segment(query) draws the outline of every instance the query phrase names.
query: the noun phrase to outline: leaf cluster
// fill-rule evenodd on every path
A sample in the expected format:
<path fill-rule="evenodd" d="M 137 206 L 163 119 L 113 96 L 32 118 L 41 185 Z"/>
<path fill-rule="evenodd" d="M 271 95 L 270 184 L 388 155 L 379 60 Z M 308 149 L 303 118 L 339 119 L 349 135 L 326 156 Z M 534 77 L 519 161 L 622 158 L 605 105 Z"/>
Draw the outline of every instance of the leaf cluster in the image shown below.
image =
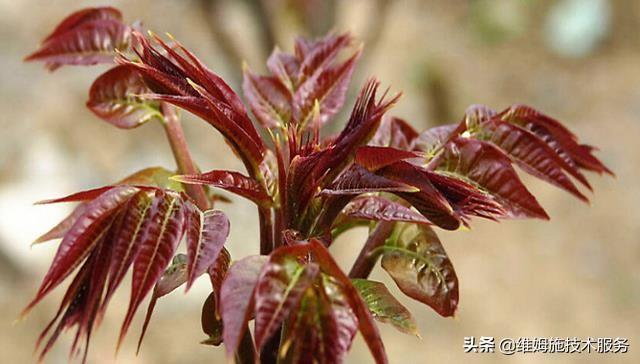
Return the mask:
<path fill-rule="evenodd" d="M 202 325 L 208 345 L 225 345 L 228 356 L 239 362 L 336 363 L 343 360 L 357 332 L 361 333 L 377 363 L 388 362 L 374 319 L 391 324 L 403 332 L 419 336 L 413 316 L 384 284 L 366 279 L 378 260 L 404 294 L 428 306 L 442 316 L 454 316 L 459 300 L 459 284 L 454 268 L 435 230 L 467 228 L 474 217 L 496 220 L 520 218 L 550 218 L 519 177 L 516 168 L 561 188 L 581 200 L 588 201 L 583 190 L 592 190 L 583 171 L 613 174 L 576 136 L 558 121 L 530 107 L 517 104 L 499 112 L 478 104 L 468 108 L 460 122 L 418 132 L 406 121 L 386 114 L 401 96 L 380 91 L 379 81 L 371 79 L 362 87 L 343 129 L 335 135 L 326 135 L 325 126 L 332 123 L 344 105 L 351 78 L 361 52 L 348 34 L 331 34 L 316 40 L 296 38 L 292 54 L 275 49 L 267 61 L 268 75 L 258 75 L 244 65 L 242 88 L 245 100 L 183 45 L 171 38 L 168 42 L 152 33 L 145 37 L 136 26 L 125 24 L 118 9 L 106 7 L 81 10 L 64 19 L 27 60 L 43 62 L 52 71 L 64 65 L 116 64 L 96 79 L 90 89 L 87 107 L 99 118 L 119 128 L 135 128 L 152 119 L 164 124 L 178 165 L 177 173 L 157 167 L 143 170 L 118 183 L 45 202 L 79 202 L 72 214 L 37 241 L 63 238 L 47 274 L 26 312 L 75 272 L 57 313 L 41 336 L 43 357 L 66 327 L 78 326 L 71 352 L 75 353 L 81 339 L 86 344 L 127 271 L 132 271 L 130 303 L 120 332 L 120 344 L 144 298 L 152 294 L 140 341 L 145 332 L 157 299 L 207 273 L 213 288 L 203 307 Z M 175 108 L 183 109 L 201 118 L 223 135 L 232 152 L 244 163 L 245 171 L 212 170 L 202 173 L 195 167 L 182 140 Z M 225 246 L 231 226 L 225 214 L 212 206 L 223 199 L 208 189 L 223 190 L 254 202 L 258 210 L 261 253 L 233 261 Z M 368 226 L 370 234 L 348 276 L 336 263 L 328 249 L 342 232 L 360 226 Z M 184 236 L 186 255 L 177 250 Z M 248 326 L 254 320 L 253 335 Z"/>

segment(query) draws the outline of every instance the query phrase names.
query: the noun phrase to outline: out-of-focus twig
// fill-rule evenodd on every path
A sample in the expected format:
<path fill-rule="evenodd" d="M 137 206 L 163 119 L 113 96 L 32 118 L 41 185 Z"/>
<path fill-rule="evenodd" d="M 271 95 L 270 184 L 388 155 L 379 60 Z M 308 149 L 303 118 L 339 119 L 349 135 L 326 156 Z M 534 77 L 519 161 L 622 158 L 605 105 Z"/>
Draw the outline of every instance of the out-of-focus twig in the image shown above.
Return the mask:
<path fill-rule="evenodd" d="M 437 64 L 431 62 L 427 62 L 420 71 L 419 86 L 423 96 L 422 100 L 429 108 L 429 114 L 428 121 L 430 126 L 437 126 L 454 122 L 454 115 L 451 103 L 451 93 L 449 81 L 446 75 Z"/>
<path fill-rule="evenodd" d="M 369 20 L 365 31 L 359 37 L 364 43 L 366 51 L 362 53 L 359 64 L 354 73 L 352 84 L 348 92 L 348 99 L 353 100 L 359 91 L 364 79 L 369 77 L 368 66 L 371 58 L 375 53 L 383 36 L 383 32 L 388 21 L 392 1 L 388 0 L 372 0 L 370 14 L 367 17 Z M 344 108 L 339 115 L 339 118 L 344 120 L 349 108 Z M 337 127 L 338 123 L 334 123 L 331 127 Z"/>
<path fill-rule="evenodd" d="M 223 0 L 197 0 L 202 14 L 205 18 L 205 23 L 219 48 L 234 71 L 238 70 L 245 58 L 239 48 L 235 39 L 224 28 Z M 258 29 L 259 40 L 262 51 L 262 58 L 266 58 L 274 48 L 276 42 L 275 31 L 275 26 L 272 21 L 273 17 L 270 11 L 263 0 L 244 0 Z M 237 75 L 241 72 L 232 72 L 233 74 Z M 236 83 L 239 84 L 239 80 L 235 79 Z"/>
<path fill-rule="evenodd" d="M 205 19 L 205 23 L 214 39 L 217 47 L 219 47 L 227 61 L 228 64 L 234 72 L 231 72 L 234 78 L 235 84 L 239 84 L 238 74 L 235 70 L 240 68 L 244 58 L 230 35 L 224 30 L 222 18 L 223 16 L 221 6 L 222 1 L 218 0 L 198 0 L 198 2 L 202 15 Z"/>
<path fill-rule="evenodd" d="M 338 9 L 336 0 L 288 0 L 288 6 L 293 10 L 299 24 L 304 28 L 303 30 L 306 35 L 315 37 L 323 35 L 335 26 Z"/>
<path fill-rule="evenodd" d="M 252 13 L 254 19 L 255 19 L 263 51 L 264 59 L 268 56 L 276 45 L 275 29 L 275 25 L 273 22 L 274 17 L 270 12 L 274 9 L 269 9 L 264 0 L 245 0 Z"/>
<path fill-rule="evenodd" d="M 372 56 L 373 52 L 377 47 L 381 39 L 389 17 L 388 16 L 392 2 L 389 0 L 374 0 L 372 11 L 368 18 L 369 20 L 366 31 L 363 36 L 368 52 L 364 53 L 363 56 L 368 58 L 363 58 L 362 64 L 366 64 L 368 59 Z"/>

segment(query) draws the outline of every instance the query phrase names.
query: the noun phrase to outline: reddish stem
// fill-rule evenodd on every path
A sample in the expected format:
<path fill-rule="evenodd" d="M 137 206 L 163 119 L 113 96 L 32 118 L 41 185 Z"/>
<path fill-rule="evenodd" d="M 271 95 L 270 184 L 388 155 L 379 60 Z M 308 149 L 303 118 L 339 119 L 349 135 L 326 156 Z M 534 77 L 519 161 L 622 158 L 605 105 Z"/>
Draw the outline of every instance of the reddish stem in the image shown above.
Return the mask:
<path fill-rule="evenodd" d="M 198 172 L 193 162 L 176 109 L 172 106 L 162 102 L 161 109 L 164 116 L 164 128 L 177 164 L 179 174 L 197 174 Z M 196 203 L 201 210 L 205 210 L 210 209 L 211 205 L 203 186 L 199 185 L 184 184 L 187 193 Z"/>
<path fill-rule="evenodd" d="M 383 245 L 393 230 L 394 222 L 384 221 L 380 221 L 373 232 L 369 236 L 364 246 L 353 265 L 349 275 L 350 278 L 367 278 L 374 267 L 378 257 L 378 255 L 372 256 L 371 252 L 375 249 Z"/>
<path fill-rule="evenodd" d="M 274 248 L 273 241 L 274 234 L 273 229 L 271 209 L 259 207 L 259 212 L 260 238 L 260 255 L 269 255 Z"/>

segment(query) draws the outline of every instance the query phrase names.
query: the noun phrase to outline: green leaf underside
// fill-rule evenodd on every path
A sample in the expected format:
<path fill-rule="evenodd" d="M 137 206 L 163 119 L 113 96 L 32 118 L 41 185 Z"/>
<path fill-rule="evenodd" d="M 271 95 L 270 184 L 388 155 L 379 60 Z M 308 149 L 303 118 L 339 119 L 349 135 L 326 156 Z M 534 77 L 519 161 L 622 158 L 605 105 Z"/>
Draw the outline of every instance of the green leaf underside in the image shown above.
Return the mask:
<path fill-rule="evenodd" d="M 353 279 L 352 282 L 363 298 L 374 317 L 379 321 L 389 323 L 402 332 L 420 337 L 415 320 L 411 314 L 389 291 L 383 283 L 364 279 Z"/>

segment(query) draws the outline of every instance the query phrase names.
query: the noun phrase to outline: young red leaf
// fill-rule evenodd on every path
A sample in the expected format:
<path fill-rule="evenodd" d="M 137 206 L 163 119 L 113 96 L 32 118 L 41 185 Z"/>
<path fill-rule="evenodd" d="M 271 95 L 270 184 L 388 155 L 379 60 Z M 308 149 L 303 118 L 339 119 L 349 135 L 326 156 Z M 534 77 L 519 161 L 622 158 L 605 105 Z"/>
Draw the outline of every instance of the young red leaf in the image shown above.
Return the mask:
<path fill-rule="evenodd" d="M 304 60 L 315 46 L 318 46 L 323 40 L 322 38 L 317 40 L 309 39 L 305 38 L 301 36 L 297 36 L 294 40 L 294 54 L 296 58 L 300 61 L 304 61 Z"/>
<path fill-rule="evenodd" d="M 531 132 L 516 125 L 505 122 L 499 119 L 493 119 L 481 125 L 482 131 L 479 137 L 494 144 L 504 151 L 525 171 L 533 175 L 567 191 L 583 201 L 589 201 L 576 187 L 569 177 L 562 171 L 565 170 L 570 173 L 586 186 L 590 187 L 586 179 L 575 166 L 571 166 L 557 154 L 547 143 Z"/>
<path fill-rule="evenodd" d="M 397 162 L 378 171 L 378 174 L 392 180 L 407 184 L 414 187 L 419 191 L 412 193 L 408 193 L 404 192 L 395 194 L 408 201 L 412 205 L 424 216 L 430 221 L 442 228 L 449 230 L 456 230 L 460 225 L 460 218 L 456 213 L 446 198 L 433 184 L 424 170 L 417 166 L 401 161 L 403 162 Z"/>
<path fill-rule="evenodd" d="M 410 125 L 406 121 L 396 117 L 391 117 L 383 119 L 383 120 L 375 135 L 371 140 L 369 144 L 375 146 L 389 147 L 404 150 L 412 150 L 412 146 L 414 141 L 419 135 L 417 131 Z"/>
<path fill-rule="evenodd" d="M 75 311 L 70 324 L 76 324 L 78 328 L 70 349 L 70 354 L 84 352 L 83 357 L 83 362 L 86 362 L 88 347 L 95 320 L 102 297 L 110 260 L 112 249 L 111 245 L 104 242 L 110 240 L 110 230 L 105 237 L 105 239 L 100 241 L 96 247 L 90 254 L 87 260 L 88 267 L 90 270 L 89 274 L 83 278 L 85 281 L 82 288 L 76 294 L 76 300 L 81 300 L 82 304 L 76 309 L 70 308 Z M 76 350 L 81 339 L 85 341 L 85 346 L 83 350 Z M 120 218 L 120 214 L 115 217 L 116 222 Z"/>
<path fill-rule="evenodd" d="M 292 159 L 288 172 L 287 197 L 289 211 L 287 215 L 289 218 L 298 214 L 304 214 L 311 200 L 320 188 L 323 193 L 334 194 L 357 194 L 365 192 L 377 184 L 384 185 L 389 188 L 406 189 L 406 186 L 379 178 L 362 167 L 358 169 L 344 170 L 350 164 L 358 147 L 365 144 L 373 134 L 378 126 L 385 111 L 397 100 L 398 96 L 386 101 L 383 96 L 378 102 L 375 97 L 378 84 L 376 80 L 370 80 L 363 89 L 357 100 L 346 128 L 335 139 L 330 146 L 305 155 L 296 155 Z M 297 153 L 298 149 L 290 147 L 290 153 Z M 358 175 L 367 175 L 359 178 Z M 342 172 L 342 176 L 336 179 Z M 295 228 L 295 225 L 288 225 Z"/>
<path fill-rule="evenodd" d="M 321 39 L 314 41 L 308 41 L 302 38 L 296 39 L 296 50 L 301 62 L 297 79 L 302 83 L 308 78 L 315 74 L 319 73 L 333 62 L 339 53 L 351 43 L 352 39 L 348 33 L 337 35 L 331 34 Z"/>
<path fill-rule="evenodd" d="M 396 117 L 392 117 L 389 124 L 390 128 L 389 133 L 390 133 L 388 146 L 393 148 L 402 149 L 407 149 L 411 146 L 413 142 L 420 134 L 406 121 L 402 119 Z"/>
<path fill-rule="evenodd" d="M 298 309 L 294 311 L 284 326 L 279 355 L 283 362 L 294 363 L 308 363 L 312 362 L 324 364 L 341 363 L 352 342 L 358 327 L 358 320 L 349 304 L 349 300 L 340 287 L 331 277 L 322 274 L 322 279 L 315 285 L 307 290 L 301 301 Z"/>
<path fill-rule="evenodd" d="M 263 127 L 270 128 L 281 127 L 289 123 L 291 116 L 291 92 L 281 82 L 277 77 L 259 76 L 252 73 L 246 66 L 244 70 L 243 86 L 243 90 L 251 110 Z"/>
<path fill-rule="evenodd" d="M 220 312 L 222 317 L 224 328 L 223 336 L 228 357 L 232 357 L 237 348 L 244 333 L 247 328 L 247 322 L 249 321 L 254 300 L 254 291 L 260 275 L 261 270 L 268 259 L 266 256 L 249 256 L 232 264 L 222 285 L 220 295 Z"/>
<path fill-rule="evenodd" d="M 487 218 L 487 219 L 496 220 L 509 216 L 508 212 L 501 206 L 492 195 L 486 193 L 475 186 L 460 179 L 429 171 L 424 171 L 433 185 L 438 189 L 461 218 L 466 218 L 470 215 Z"/>
<path fill-rule="evenodd" d="M 227 249 L 223 247 L 216 260 L 214 264 L 210 265 L 207 272 L 209 276 L 212 287 L 214 291 L 220 297 L 221 287 L 231 263 L 231 258 L 230 254 Z"/>
<path fill-rule="evenodd" d="M 97 116 L 119 128 L 127 129 L 139 126 L 152 119 L 162 120 L 163 118 L 157 102 L 146 100 L 140 96 L 150 92 L 139 73 L 132 67 L 125 65 L 119 65 L 106 72 L 96 79 L 90 88 L 87 106 Z"/>
<path fill-rule="evenodd" d="M 282 84 L 286 86 L 290 90 L 297 89 L 298 84 L 298 80 L 297 76 L 299 71 L 300 64 L 298 59 L 293 55 L 282 52 L 276 47 L 267 60 L 267 67 L 271 73 L 280 80 Z"/>
<path fill-rule="evenodd" d="M 321 159 L 314 168 L 314 175 L 322 175 L 326 174 L 326 180 L 330 180 L 339 174 L 342 170 L 353 158 L 358 148 L 366 144 L 374 134 L 379 125 L 384 114 L 399 98 L 400 94 L 388 100 L 385 100 L 386 93 L 378 100 L 376 100 L 376 94 L 379 83 L 372 79 L 367 82 L 357 99 L 348 122 L 344 129 L 336 138 L 331 147 L 322 155 Z"/>
<path fill-rule="evenodd" d="M 95 319 L 102 295 L 106 275 L 108 271 L 108 265 L 111 249 L 110 245 L 101 241 L 85 262 L 65 295 L 58 311 L 54 318 L 40 335 L 37 346 L 39 345 L 64 311 L 63 315 L 39 356 L 41 361 L 53 345 L 62 331 L 76 325 L 77 330 L 71 345 L 70 356 L 82 353 L 82 362 L 86 363 L 88 348 Z M 84 342 L 84 348 L 78 351 L 78 344 L 82 338 Z"/>
<path fill-rule="evenodd" d="M 603 163 L 592 154 L 594 148 L 590 146 L 579 144 L 575 135 L 558 121 L 528 106 L 522 105 L 515 105 L 499 113 L 499 117 L 506 121 L 520 125 L 536 134 L 548 144 L 569 164 L 598 173 L 607 173 L 613 176 L 613 172 L 606 167 Z"/>
<path fill-rule="evenodd" d="M 319 106 L 319 114 L 318 116 L 319 126 L 323 125 L 334 115 L 340 110 L 344 103 L 346 92 L 350 82 L 356 62 L 360 55 L 360 52 L 356 52 L 353 56 L 343 63 L 315 73 L 300 85 L 293 96 L 293 120 L 300 128 L 305 126 L 314 127 L 313 125 L 309 125 L 316 101 Z"/>
<path fill-rule="evenodd" d="M 233 112 L 223 104 L 205 97 L 170 95 L 154 94 L 144 96 L 147 98 L 167 102 L 191 112 L 205 120 L 219 131 L 226 139 L 227 144 L 229 145 L 236 155 L 240 157 L 250 173 L 254 173 L 263 157 L 264 149 L 265 148 L 261 140 L 257 142 L 251 139 L 247 132 L 239 127 L 232 118 Z"/>
<path fill-rule="evenodd" d="M 309 244 L 312 251 L 318 262 L 324 271 L 336 279 L 348 301 L 351 308 L 358 319 L 359 325 L 359 329 L 374 358 L 377 363 L 387 363 L 388 361 L 385 351 L 384 346 L 372 316 L 358 292 L 346 275 L 337 264 L 323 244 L 316 239 L 312 239 Z"/>
<path fill-rule="evenodd" d="M 254 179 L 233 171 L 214 170 L 198 175 L 182 175 L 171 178 L 177 181 L 189 184 L 204 184 L 220 188 L 239 195 L 248 199 L 259 205 L 269 204 L 271 199 L 262 186 Z"/>
<path fill-rule="evenodd" d="M 279 170 L 279 164 L 284 166 L 284 157 L 279 150 L 274 151 L 268 150 L 265 153 L 263 161 L 259 165 L 260 176 L 262 180 L 262 185 L 268 196 L 277 196 L 278 194 L 279 184 L 286 185 L 286 177 L 282 175 L 285 173 Z M 283 180 L 279 181 L 281 177 Z M 287 187 L 283 187 L 282 190 Z"/>
<path fill-rule="evenodd" d="M 285 318 L 291 315 L 292 311 L 296 309 L 304 293 L 313 282 L 319 273 L 318 265 L 311 263 L 302 265 L 294 259 L 289 258 L 279 250 L 271 255 L 269 260 L 263 268 L 256 286 L 255 297 L 255 341 L 259 350 L 265 342 L 274 334 Z"/>
<path fill-rule="evenodd" d="M 427 129 L 414 139 L 410 147 L 412 149 L 422 151 L 430 155 L 442 147 L 452 138 L 458 135 L 461 130 L 466 126 L 463 122 L 462 124 L 445 125 Z"/>
<path fill-rule="evenodd" d="M 427 171 L 406 162 L 397 162 L 379 170 L 376 175 L 356 164 L 346 171 L 330 186 L 321 192 L 325 195 L 334 196 L 354 195 L 372 192 L 390 192 L 395 194 L 407 201 L 417 209 L 423 216 L 421 220 L 431 222 L 443 228 L 451 230 L 458 228 L 461 222 L 461 218 L 444 195 L 433 185 Z M 320 221 L 319 228 L 328 228 L 341 210 L 349 203 L 349 199 L 345 198 L 338 199 L 332 198 L 325 201 L 324 215 Z M 378 210 L 377 214 L 383 212 Z"/>
<path fill-rule="evenodd" d="M 452 174 L 457 177 L 470 182 L 481 188 L 488 193 L 492 194 L 496 200 L 509 214 L 504 217 L 525 218 L 533 218 L 550 219 L 534 197 L 526 188 L 511 165 L 510 159 L 501 151 L 491 144 L 473 139 L 457 137 L 446 145 L 440 162 L 436 169 L 445 173 Z"/>
<path fill-rule="evenodd" d="M 91 274 L 87 279 L 90 280 L 84 310 L 84 314 L 77 333 L 71 348 L 71 352 L 75 351 L 76 344 L 80 338 L 85 337 L 84 359 L 86 362 L 86 357 L 90 338 L 103 296 L 106 280 L 109 270 L 109 262 L 111 258 L 112 251 L 112 247 L 108 242 L 108 236 L 93 253 L 95 256 L 95 261 L 93 264 L 93 270 Z"/>
<path fill-rule="evenodd" d="M 284 341 L 280 348 L 279 356 L 288 362 L 307 362 L 312 359 L 322 363 L 339 363 L 350 346 L 358 327 L 358 318 L 353 307 L 358 304 L 357 300 L 360 296 L 353 297 L 351 287 L 344 287 L 345 283 L 350 286 L 350 280 L 342 281 L 344 275 L 334 261 L 319 249 L 325 249 L 321 243 L 314 239 L 309 243 L 298 241 L 289 241 L 292 245 L 279 248 L 271 254 L 272 260 L 283 260 L 297 258 L 303 261 L 311 260 L 308 255 L 313 254 L 320 264 L 325 273 L 317 274 L 317 264 L 308 262 L 304 267 L 291 262 L 292 267 L 298 267 L 299 274 L 310 273 L 309 280 L 315 278 L 314 282 L 309 286 L 305 280 L 303 284 L 307 287 L 301 298 L 297 297 L 303 287 L 294 286 L 289 296 L 295 295 L 295 299 L 301 303 L 293 305 L 292 298 L 286 301 L 287 307 L 298 305 L 297 309 L 291 311 L 290 319 L 285 321 L 282 335 Z M 295 239 L 294 235 L 288 238 Z M 256 323 L 258 318 L 256 313 Z"/>
<path fill-rule="evenodd" d="M 43 200 L 36 202 L 37 205 L 58 203 L 71 202 L 83 202 L 95 199 L 104 193 L 118 186 L 134 186 L 141 190 L 151 191 L 155 189 L 150 187 L 155 187 L 170 188 L 176 191 L 181 191 L 179 184 L 174 183 L 168 178 L 175 174 L 161 167 L 150 167 L 134 173 L 121 180 L 115 184 L 91 189 L 75 193 L 59 198 Z"/>
<path fill-rule="evenodd" d="M 420 337 L 414 317 L 411 314 L 388 290 L 384 283 L 380 282 L 363 279 L 352 279 L 353 284 L 359 292 L 375 319 L 382 322 L 389 323 L 402 332 Z"/>
<path fill-rule="evenodd" d="M 419 213 L 401 204 L 379 196 L 363 196 L 355 199 L 351 202 L 342 210 L 342 214 L 348 218 L 357 219 L 362 219 L 376 221 L 402 221 L 426 224 L 430 224 L 429 220 Z"/>
<path fill-rule="evenodd" d="M 458 302 L 458 281 L 452 265 L 442 245 L 433 230 L 425 225 L 397 223 L 389 243 L 384 246 L 384 254 L 382 260 L 382 266 L 406 295 L 428 305 L 441 315 L 446 317 L 454 315 Z"/>
<path fill-rule="evenodd" d="M 179 66 L 184 70 L 186 75 L 198 85 L 191 85 L 195 88 L 202 87 L 198 92 L 202 95 L 202 91 L 211 96 L 224 102 L 237 117 L 235 120 L 242 129 L 256 142 L 260 142 L 261 138 L 257 132 L 247 114 L 241 99 L 225 81 L 219 76 L 210 70 L 192 53 L 181 44 L 172 38 L 174 45 L 170 46 L 153 33 L 153 37 Z M 179 54 L 177 50 L 186 56 L 186 58 Z"/>
<path fill-rule="evenodd" d="M 91 200 L 95 199 L 104 193 L 114 188 L 114 186 L 104 186 L 71 194 L 60 198 L 50 199 L 38 201 L 34 204 L 38 205 L 59 203 L 70 202 L 82 202 Z"/>
<path fill-rule="evenodd" d="M 113 219 L 115 211 L 138 190 L 133 187 L 117 187 L 107 191 L 96 199 L 88 203 L 84 214 L 78 218 L 62 240 L 51 265 L 41 284 L 36 296 L 22 312 L 23 316 L 46 295 L 66 278 L 88 255 L 98 242 L 103 239 Z"/>
<path fill-rule="evenodd" d="M 387 357 L 377 328 L 370 313 L 360 295 L 349 279 L 332 257 L 321 241 L 312 238 L 308 243 L 304 242 L 298 242 L 294 245 L 281 248 L 272 254 L 308 259 L 309 254 L 313 254 L 313 261 L 318 263 L 323 273 L 321 282 L 322 290 L 308 290 L 299 310 L 294 311 L 298 314 L 291 319 L 296 327 L 299 315 L 304 320 L 301 325 L 305 327 L 310 325 L 316 327 L 316 323 L 306 320 L 316 320 L 317 315 L 332 315 L 329 330 L 335 330 L 338 339 L 327 347 L 331 358 L 338 359 L 348 350 L 355 331 L 351 331 L 356 322 L 377 363 L 387 363 Z M 309 315 L 305 313 L 305 303 L 313 304 L 312 311 L 323 310 L 330 310 L 328 312 Z M 307 339 L 314 341 L 319 339 L 315 335 Z M 286 351 L 288 344 L 284 343 L 282 350 Z M 327 344 L 314 342 L 311 345 L 322 345 Z M 326 340 L 325 335 L 320 335 L 320 340 Z M 235 301 L 242 302 L 249 300 L 245 299 Z M 328 303 L 329 306 L 325 308 L 321 307 Z M 226 298 L 223 294 L 223 304 Z M 319 332 L 323 332 L 329 329 L 323 329 Z M 308 299 L 311 294 L 311 300 Z M 245 287 L 245 291 L 249 288 Z"/>
<path fill-rule="evenodd" d="M 229 234 L 230 224 L 228 219 L 225 214 L 217 210 L 209 210 L 202 213 L 194 205 L 186 205 L 186 233 L 188 262 L 187 271 L 187 291 L 191 286 L 196 278 L 205 273 L 214 263 L 217 259 Z"/>
<path fill-rule="evenodd" d="M 45 38 L 43 42 L 45 42 L 55 37 L 73 29 L 83 24 L 97 20 L 122 20 L 122 14 L 118 9 L 111 7 L 92 7 L 90 8 L 85 8 L 77 11 L 71 14 L 61 21 L 54 31 Z"/>
<path fill-rule="evenodd" d="M 338 279 L 324 274 L 319 294 L 326 303 L 322 303 L 320 319 L 325 332 L 322 336 L 326 343 L 323 351 L 327 362 L 325 363 L 339 363 L 343 361 L 343 358 L 350 348 L 358 328 L 366 327 L 366 322 L 361 325 L 357 310 L 353 309 L 354 302 L 348 289 L 344 289 L 343 285 Z M 376 362 L 380 362 L 385 358 L 374 357 Z M 366 341 L 368 336 L 363 333 Z"/>
<path fill-rule="evenodd" d="M 327 151 L 322 150 L 307 156 L 295 155 L 290 162 L 288 170 L 279 173 L 287 178 L 279 181 L 281 185 L 285 182 L 284 189 L 281 193 L 286 193 L 286 199 L 287 204 L 284 210 L 287 220 L 287 225 L 292 228 L 294 227 L 294 217 L 302 213 L 316 192 L 316 189 L 319 183 L 319 177 L 314 175 L 314 168 Z"/>
<path fill-rule="evenodd" d="M 475 131 L 481 127 L 481 125 L 487 122 L 496 116 L 496 111 L 490 108 L 485 105 L 479 104 L 475 104 L 470 106 L 465 110 L 465 114 L 461 124 L 465 124 L 465 129 L 472 131 Z"/>
<path fill-rule="evenodd" d="M 397 149 L 389 147 L 364 146 L 357 149 L 355 158 L 355 162 L 370 171 L 374 171 L 399 161 L 418 157 L 415 153 L 404 150 Z"/>
<path fill-rule="evenodd" d="M 229 142 L 234 150 L 241 158 L 251 174 L 257 172 L 257 167 L 262 160 L 265 147 L 263 142 L 247 115 L 241 100 L 221 78 L 209 70 L 192 54 L 178 43 L 177 47 L 185 56 L 180 54 L 157 37 L 155 39 L 172 58 L 169 58 L 159 53 L 142 35 L 136 34 L 136 38 L 142 47 L 142 51 L 137 52 L 140 58 L 140 63 L 119 58 L 118 62 L 132 66 L 141 73 L 148 86 L 157 94 L 153 98 L 159 100 L 166 101 L 192 112 L 201 117 L 221 132 Z"/>
<path fill-rule="evenodd" d="M 138 307 L 160 278 L 168 265 L 183 234 L 184 214 L 184 208 L 180 203 L 179 196 L 158 190 L 150 208 L 149 217 L 145 222 L 141 243 L 133 264 L 132 286 L 129 307 L 122 326 L 118 342 L 118 348 L 124 338 Z"/>
<path fill-rule="evenodd" d="M 152 200 L 148 192 L 139 192 L 131 198 L 127 205 L 122 219 L 118 225 L 114 227 L 113 246 L 112 258 L 110 265 L 108 283 L 99 318 L 103 315 L 109 302 L 137 255 L 144 235 L 145 222 L 149 217 Z"/>
<path fill-rule="evenodd" d="M 58 338 L 63 329 L 71 327 L 75 323 L 74 318 L 80 316 L 76 313 L 82 308 L 78 303 L 83 304 L 83 292 L 86 291 L 87 281 L 92 269 L 92 264 L 95 259 L 90 258 L 85 261 L 72 281 L 65 294 L 54 317 L 40 334 L 36 343 L 36 350 L 40 347 L 43 341 L 57 322 L 56 327 L 49 337 L 44 347 L 40 352 L 40 360 L 43 360 Z"/>
<path fill-rule="evenodd" d="M 84 214 L 86 208 L 86 204 L 82 203 L 75 208 L 68 216 L 59 223 L 44 234 L 37 238 L 32 244 L 36 244 L 63 237 L 73 225 L 78 218 Z"/>
<path fill-rule="evenodd" d="M 56 35 L 44 42 L 37 51 L 26 57 L 25 61 L 44 61 L 48 69 L 52 71 L 63 65 L 92 65 L 100 63 L 112 63 L 118 51 L 127 49 L 131 41 L 132 29 L 118 20 L 112 19 L 98 19 L 82 23 L 66 31 Z"/>
<path fill-rule="evenodd" d="M 323 194 L 330 195 L 343 195 L 347 194 L 352 195 L 375 192 L 392 192 L 396 193 L 401 192 L 413 193 L 419 191 L 419 188 L 403 182 L 387 178 L 370 172 L 360 165 L 352 165 L 349 169 L 344 172 L 335 182 L 322 191 Z"/>
<path fill-rule="evenodd" d="M 88 343 L 93 327 L 100 322 L 108 303 L 130 266 L 134 265 L 131 303 L 121 332 L 120 343 L 123 338 L 137 308 L 148 292 L 155 286 L 155 291 L 144 326 L 145 331 L 156 300 L 186 280 L 186 265 L 184 278 L 160 279 L 185 229 L 183 209 L 195 208 L 185 195 L 172 190 L 149 186 L 155 184 L 163 184 L 170 172 L 157 168 L 149 168 L 124 179 L 150 185 L 145 186 L 113 185 L 76 194 L 55 201 L 85 201 L 80 207 L 83 211 L 66 231 L 58 253 L 35 298 L 25 310 L 24 314 L 45 295 L 54 288 L 84 260 L 84 264 L 68 290 L 58 312 L 41 336 L 42 340 L 59 318 L 57 328 L 51 335 L 42 352 L 43 356 L 55 342 L 62 329 L 78 324 L 78 330 L 72 345 L 72 352 L 76 351 L 79 340 L 83 338 Z"/>

